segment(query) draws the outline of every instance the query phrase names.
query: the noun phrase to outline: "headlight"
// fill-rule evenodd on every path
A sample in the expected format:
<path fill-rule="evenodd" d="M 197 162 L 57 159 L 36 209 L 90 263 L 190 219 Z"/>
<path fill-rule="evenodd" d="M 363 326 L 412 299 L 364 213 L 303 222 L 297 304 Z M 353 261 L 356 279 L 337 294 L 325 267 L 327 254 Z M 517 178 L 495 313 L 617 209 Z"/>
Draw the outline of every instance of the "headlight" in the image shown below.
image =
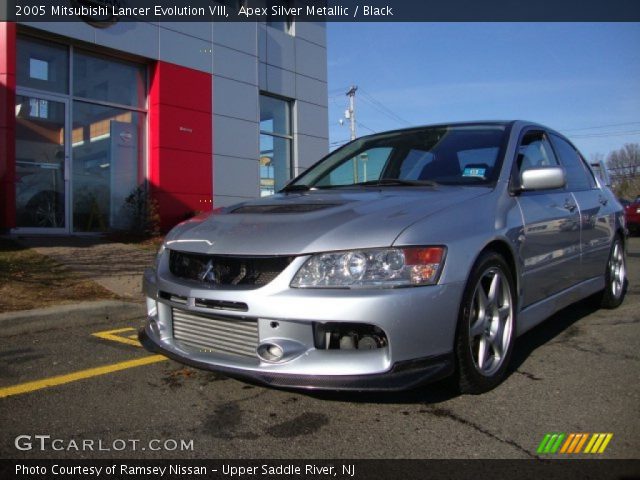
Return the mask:
<path fill-rule="evenodd" d="M 446 247 L 408 247 L 406 248 L 392 248 L 346 251 L 316 254 L 307 260 L 296 274 L 290 286 L 296 288 L 358 288 L 375 287 L 382 288 L 427 285 L 436 284 L 443 266 L 446 253 Z"/>

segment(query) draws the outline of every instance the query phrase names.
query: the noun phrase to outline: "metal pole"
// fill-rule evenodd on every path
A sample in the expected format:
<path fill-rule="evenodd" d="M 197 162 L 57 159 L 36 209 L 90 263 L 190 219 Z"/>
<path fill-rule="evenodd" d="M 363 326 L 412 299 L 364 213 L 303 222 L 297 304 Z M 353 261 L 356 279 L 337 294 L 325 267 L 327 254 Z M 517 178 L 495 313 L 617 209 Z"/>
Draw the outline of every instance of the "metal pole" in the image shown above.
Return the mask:
<path fill-rule="evenodd" d="M 350 137 L 353 141 L 356 137 L 356 129 L 355 106 L 355 96 L 358 86 L 352 86 L 346 94 L 349 98 L 349 111 L 350 127 L 351 135 Z"/>
<path fill-rule="evenodd" d="M 347 112 L 348 114 L 347 116 L 350 121 L 350 138 L 352 141 L 356 139 L 356 130 L 355 107 L 355 94 L 357 90 L 357 86 L 352 86 L 346 94 L 349 98 L 349 107 Z M 353 179 L 354 183 L 359 182 L 358 161 L 358 156 L 355 156 L 352 161 L 353 163 Z"/>

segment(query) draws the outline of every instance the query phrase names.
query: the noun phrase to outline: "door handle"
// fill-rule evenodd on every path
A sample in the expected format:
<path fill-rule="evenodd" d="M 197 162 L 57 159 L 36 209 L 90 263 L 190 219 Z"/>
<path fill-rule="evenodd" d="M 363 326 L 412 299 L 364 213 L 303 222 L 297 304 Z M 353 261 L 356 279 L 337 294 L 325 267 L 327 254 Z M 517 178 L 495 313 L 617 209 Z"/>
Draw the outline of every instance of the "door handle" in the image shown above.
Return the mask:
<path fill-rule="evenodd" d="M 567 200 L 564 205 L 564 208 L 572 212 L 577 208 L 577 205 L 574 203 Z"/>
<path fill-rule="evenodd" d="M 608 203 L 608 199 L 604 197 L 600 196 L 599 199 L 599 203 L 604 206 L 606 206 Z"/>

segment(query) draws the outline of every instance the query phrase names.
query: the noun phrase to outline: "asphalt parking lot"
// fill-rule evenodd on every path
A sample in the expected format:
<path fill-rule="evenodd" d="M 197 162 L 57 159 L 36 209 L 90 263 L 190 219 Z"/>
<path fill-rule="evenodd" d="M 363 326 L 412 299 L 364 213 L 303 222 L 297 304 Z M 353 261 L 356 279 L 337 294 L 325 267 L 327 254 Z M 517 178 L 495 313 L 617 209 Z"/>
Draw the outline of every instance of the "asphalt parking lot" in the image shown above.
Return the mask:
<path fill-rule="evenodd" d="M 360 458 L 529 458 L 537 456 L 536 450 L 546 433 L 613 433 L 605 451 L 597 458 L 640 458 L 640 306 L 638 282 L 640 275 L 640 238 L 630 241 L 628 260 L 630 287 L 624 306 L 615 311 L 595 310 L 585 301 L 564 310 L 518 340 L 512 373 L 498 389 L 480 396 L 455 396 L 443 382 L 401 394 L 371 394 L 305 393 L 276 390 L 246 384 L 217 374 L 190 369 L 142 350 L 133 337 L 140 318 L 93 323 L 48 321 L 19 334 L 0 332 L 0 457 L 5 458 Z"/>

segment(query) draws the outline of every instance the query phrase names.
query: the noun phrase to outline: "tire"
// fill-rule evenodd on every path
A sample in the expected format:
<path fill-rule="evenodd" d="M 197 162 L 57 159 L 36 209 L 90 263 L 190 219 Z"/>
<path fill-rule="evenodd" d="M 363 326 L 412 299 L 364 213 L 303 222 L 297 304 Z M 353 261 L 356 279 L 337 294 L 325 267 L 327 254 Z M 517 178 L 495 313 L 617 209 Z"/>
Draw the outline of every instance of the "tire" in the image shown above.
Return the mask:
<path fill-rule="evenodd" d="M 599 306 L 603 308 L 612 309 L 616 308 L 622 304 L 627 291 L 628 283 L 626 265 L 626 256 L 623 243 L 620 236 L 616 235 L 613 241 L 605 273 L 605 288 L 601 293 L 599 299 Z"/>
<path fill-rule="evenodd" d="M 41 191 L 29 200 L 26 207 L 31 217 L 31 226 L 47 228 L 59 228 L 64 226 L 64 199 L 63 195 L 54 191 Z"/>
<path fill-rule="evenodd" d="M 471 271 L 463 296 L 459 312 L 455 346 L 457 388 L 461 393 L 478 394 L 493 389 L 502 381 L 506 373 L 513 349 L 515 337 L 517 304 L 513 273 L 502 256 L 489 250 L 481 254 Z"/>

